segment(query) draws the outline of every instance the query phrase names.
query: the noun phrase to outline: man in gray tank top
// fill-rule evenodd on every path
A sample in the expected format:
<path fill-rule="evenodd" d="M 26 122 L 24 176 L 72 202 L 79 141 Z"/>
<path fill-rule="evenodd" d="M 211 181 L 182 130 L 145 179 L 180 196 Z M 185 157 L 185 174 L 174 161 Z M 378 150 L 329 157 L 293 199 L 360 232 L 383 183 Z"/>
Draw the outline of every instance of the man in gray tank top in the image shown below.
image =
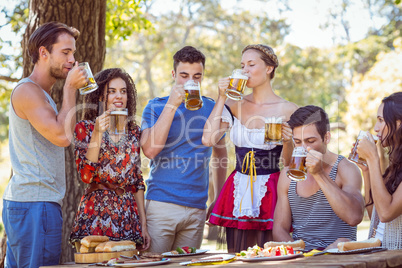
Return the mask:
<path fill-rule="evenodd" d="M 79 35 L 78 30 L 61 23 L 51 22 L 40 26 L 31 36 L 28 42 L 28 49 L 34 68 L 30 76 L 21 80 L 14 89 L 11 96 L 9 112 L 9 146 L 13 175 L 5 191 L 3 198 L 3 221 L 7 237 L 7 249 L 5 267 L 35 267 L 58 264 L 61 252 L 62 224 L 61 206 L 65 191 L 65 173 L 64 148 L 70 144 L 72 133 L 75 123 L 76 90 L 84 85 L 87 79 L 85 73 L 75 61 L 74 54 L 76 49 L 75 42 Z M 51 96 L 52 87 L 58 79 L 66 79 L 63 91 L 63 101 L 61 109 L 57 111 L 56 105 Z"/>
<path fill-rule="evenodd" d="M 356 227 L 363 218 L 364 202 L 361 192 L 362 180 L 360 172 L 357 166 L 341 156 L 329 151 L 327 146 L 330 141 L 329 123 L 328 116 L 322 108 L 310 105 L 298 109 L 293 113 L 288 122 L 292 129 L 296 148 L 303 145 L 308 151 L 306 159 L 307 175 L 305 180 L 297 182 L 289 179 L 287 175 L 288 167 L 284 168 L 281 172 L 278 184 L 278 199 L 274 215 L 273 237 L 275 241 L 289 241 L 302 239 L 305 243 L 307 250 L 336 248 L 338 242 L 356 240 Z M 292 236 L 288 233 L 293 230 Z"/>

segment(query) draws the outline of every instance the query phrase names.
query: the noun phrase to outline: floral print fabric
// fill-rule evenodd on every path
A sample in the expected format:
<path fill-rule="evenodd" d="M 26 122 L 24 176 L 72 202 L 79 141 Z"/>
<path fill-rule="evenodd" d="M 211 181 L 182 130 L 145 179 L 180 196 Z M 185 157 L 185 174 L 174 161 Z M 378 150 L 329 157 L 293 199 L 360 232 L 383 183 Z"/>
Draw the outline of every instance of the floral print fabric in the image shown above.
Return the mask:
<path fill-rule="evenodd" d="M 140 131 L 138 127 L 124 136 L 116 143 L 112 140 L 107 131 L 103 134 L 99 155 L 99 159 L 97 163 L 92 162 L 85 157 L 89 146 L 94 126 L 94 122 L 90 121 L 80 121 L 76 126 L 74 134 L 76 165 L 82 181 L 88 184 L 93 182 L 100 183 L 109 183 L 117 185 L 120 187 L 133 186 L 134 192 L 145 189 L 144 181 L 140 169 L 140 148 L 139 143 L 140 135 Z M 137 243 L 142 244 L 141 228 L 135 199 L 132 190 L 121 195 L 117 195 L 113 190 L 98 190 L 89 193 L 83 196 L 79 205 L 70 236 L 70 241 L 73 242 L 82 238 L 88 235 L 106 235 L 112 240 L 116 241 L 123 240 L 131 240 Z"/>

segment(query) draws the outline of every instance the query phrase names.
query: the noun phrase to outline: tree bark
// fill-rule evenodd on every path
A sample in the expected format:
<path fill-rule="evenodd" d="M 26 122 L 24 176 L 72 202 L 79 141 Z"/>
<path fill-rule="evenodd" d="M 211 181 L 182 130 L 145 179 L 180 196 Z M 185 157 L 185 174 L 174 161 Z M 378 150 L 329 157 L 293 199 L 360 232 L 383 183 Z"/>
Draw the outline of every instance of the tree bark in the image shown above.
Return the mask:
<path fill-rule="evenodd" d="M 105 35 L 106 0 L 31 0 L 29 7 L 29 18 L 27 27 L 22 41 L 24 66 L 23 73 L 24 77 L 29 76 L 33 68 L 27 49 L 27 45 L 29 38 L 36 28 L 42 24 L 52 21 L 57 21 L 76 28 L 81 32 L 80 36 L 76 43 L 76 47 L 75 60 L 81 62 L 88 61 L 94 74 L 102 69 L 106 52 Z M 79 177 L 76 169 L 73 152 L 73 144 L 65 149 L 66 181 L 66 194 L 62 205 L 63 217 L 62 254 L 60 262 L 74 261 L 74 252 L 72 247 L 68 242 L 72 224 L 81 198 L 84 190 L 84 186 Z M 62 93 L 64 81 L 58 81 L 54 86 L 52 92 L 52 97 L 55 101 L 59 109 L 62 103 Z M 82 103 L 82 97 L 77 94 L 77 105 Z M 76 116 L 79 121 L 81 117 L 81 111 L 77 110 Z"/>

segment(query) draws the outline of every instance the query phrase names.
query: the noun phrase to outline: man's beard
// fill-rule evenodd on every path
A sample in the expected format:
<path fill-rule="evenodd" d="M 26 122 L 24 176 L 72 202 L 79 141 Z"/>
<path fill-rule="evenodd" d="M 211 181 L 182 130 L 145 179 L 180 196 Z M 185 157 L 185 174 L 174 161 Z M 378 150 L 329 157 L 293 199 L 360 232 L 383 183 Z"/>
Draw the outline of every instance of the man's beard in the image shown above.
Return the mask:
<path fill-rule="evenodd" d="M 58 79 L 66 79 L 67 75 L 68 74 L 66 74 L 62 71 L 63 70 L 58 68 L 52 67 L 50 67 L 50 75 L 55 78 Z"/>

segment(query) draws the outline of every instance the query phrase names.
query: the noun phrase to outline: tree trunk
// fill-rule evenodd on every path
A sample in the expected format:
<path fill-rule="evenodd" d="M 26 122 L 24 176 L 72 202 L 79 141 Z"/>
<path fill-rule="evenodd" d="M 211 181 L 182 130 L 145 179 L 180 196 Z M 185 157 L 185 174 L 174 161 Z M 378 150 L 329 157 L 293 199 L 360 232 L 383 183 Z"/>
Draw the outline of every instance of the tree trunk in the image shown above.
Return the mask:
<path fill-rule="evenodd" d="M 102 69 L 106 52 L 105 35 L 106 0 L 31 0 L 29 7 L 29 19 L 22 43 L 24 68 L 23 75 L 25 77 L 31 73 L 33 66 L 30 60 L 27 49 L 27 44 L 30 36 L 38 26 L 46 22 L 55 21 L 61 22 L 78 29 L 81 33 L 79 38 L 76 43 L 76 48 L 75 59 L 80 62 L 88 61 L 94 74 Z M 73 144 L 65 149 L 66 181 L 67 187 L 62 209 L 63 213 L 63 225 L 62 252 L 61 263 L 74 260 L 73 250 L 68 240 L 76 211 L 84 189 L 83 184 L 78 176 L 76 169 L 73 152 Z M 52 97 L 55 101 L 59 109 L 62 103 L 62 92 L 64 81 L 59 81 L 54 86 L 52 92 Z M 82 97 L 77 94 L 77 105 L 82 103 Z M 81 111 L 77 110 L 77 120 L 81 119 Z"/>

